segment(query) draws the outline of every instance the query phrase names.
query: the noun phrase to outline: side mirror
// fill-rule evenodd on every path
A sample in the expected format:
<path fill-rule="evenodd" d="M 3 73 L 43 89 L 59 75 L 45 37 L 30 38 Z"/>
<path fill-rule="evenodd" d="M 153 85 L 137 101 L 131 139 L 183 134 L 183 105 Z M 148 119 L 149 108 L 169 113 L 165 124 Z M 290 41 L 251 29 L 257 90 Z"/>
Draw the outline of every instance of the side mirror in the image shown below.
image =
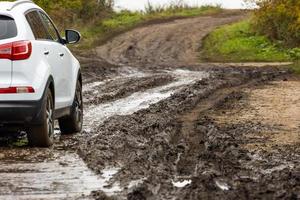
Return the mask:
<path fill-rule="evenodd" d="M 81 36 L 79 32 L 74 30 L 66 30 L 65 32 L 66 40 L 65 38 L 66 44 L 75 44 L 79 42 L 81 38 Z"/>

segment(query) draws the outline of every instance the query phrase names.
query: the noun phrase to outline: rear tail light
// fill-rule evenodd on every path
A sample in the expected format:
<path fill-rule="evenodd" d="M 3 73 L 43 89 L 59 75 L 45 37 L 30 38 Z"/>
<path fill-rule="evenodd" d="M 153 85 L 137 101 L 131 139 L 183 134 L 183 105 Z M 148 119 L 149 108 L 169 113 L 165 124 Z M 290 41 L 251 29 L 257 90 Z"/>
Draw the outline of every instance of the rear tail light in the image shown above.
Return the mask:
<path fill-rule="evenodd" d="M 32 45 L 30 41 L 16 41 L 18 42 L 14 42 L 6 44 L 0 45 L 0 59 L 19 60 L 23 60 L 27 59 L 31 56 L 32 50 Z"/>
<path fill-rule="evenodd" d="M 33 93 L 35 92 L 34 88 L 30 87 L 10 87 L 8 88 L 0 88 L 0 94 L 10 94 L 25 93 Z"/>

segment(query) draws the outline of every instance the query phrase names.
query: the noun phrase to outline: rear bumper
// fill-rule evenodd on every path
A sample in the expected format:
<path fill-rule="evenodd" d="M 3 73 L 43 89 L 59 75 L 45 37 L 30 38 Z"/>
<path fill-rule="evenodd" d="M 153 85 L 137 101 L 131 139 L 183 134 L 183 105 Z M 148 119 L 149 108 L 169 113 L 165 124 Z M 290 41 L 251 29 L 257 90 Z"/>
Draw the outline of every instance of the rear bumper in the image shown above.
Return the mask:
<path fill-rule="evenodd" d="M 41 118 L 40 116 L 42 112 L 41 110 L 43 101 L 42 100 L 34 101 L 0 101 L 0 127 L 13 126 L 17 126 L 15 125 L 21 126 L 32 125 L 41 123 Z"/>
<path fill-rule="evenodd" d="M 44 89 L 44 91 L 42 97 L 38 100 L 16 100 L 14 101 L 6 100 L 3 97 L 1 101 L 0 99 L 0 130 L 2 129 L 6 130 L 9 129 L 13 129 L 21 127 L 28 127 L 34 125 L 41 125 L 43 122 L 43 118 L 42 116 L 43 112 L 42 110 L 45 97 L 46 93 L 46 89 Z M 52 77 L 49 77 L 45 88 L 48 88 L 49 88 L 50 83 L 53 81 Z"/>

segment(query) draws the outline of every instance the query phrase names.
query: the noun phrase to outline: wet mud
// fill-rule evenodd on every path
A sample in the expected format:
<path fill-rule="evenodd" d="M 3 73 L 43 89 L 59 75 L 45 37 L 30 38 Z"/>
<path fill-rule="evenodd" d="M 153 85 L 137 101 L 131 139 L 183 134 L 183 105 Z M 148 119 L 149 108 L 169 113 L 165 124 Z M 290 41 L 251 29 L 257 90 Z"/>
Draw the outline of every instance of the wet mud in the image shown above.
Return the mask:
<path fill-rule="evenodd" d="M 218 26 L 244 18 L 245 14 L 239 11 L 227 11 L 218 15 L 176 20 L 142 27 L 121 35 L 94 50 L 92 54 L 77 53 L 83 67 L 84 84 L 83 89 L 85 106 L 84 127 L 82 133 L 66 136 L 61 136 L 58 128 L 55 132 L 55 145 L 48 149 L 31 148 L 27 146 L 26 133 L 1 133 L 0 144 L 0 199 L 127 199 L 131 200 L 156 199 L 300 199 L 299 138 L 299 111 L 300 79 L 278 64 L 237 64 L 197 63 L 197 52 L 205 35 Z"/>
<path fill-rule="evenodd" d="M 243 142 L 241 138 L 237 144 L 232 144 L 223 140 L 228 137 L 221 131 L 216 136 L 214 131 L 218 129 L 213 120 L 209 118 L 207 113 L 214 109 L 218 110 L 230 99 L 240 98 L 234 93 L 257 84 L 264 84 L 275 77 L 287 73 L 272 69 L 259 70 L 253 74 L 252 70 L 242 70 L 232 69 L 231 73 L 215 75 L 184 87 L 173 95 L 147 108 L 126 116 L 114 116 L 105 121 L 95 131 L 92 138 L 87 140 L 85 145 L 80 146 L 80 156 L 85 159 L 89 167 L 95 171 L 99 171 L 106 165 L 117 166 L 123 169 L 113 178 L 113 183 L 119 183 L 123 192 L 114 194 L 117 199 L 166 199 L 176 197 L 180 199 L 218 199 L 222 197 L 230 198 L 242 198 L 247 199 L 247 193 L 259 185 L 260 179 L 253 179 L 250 185 L 239 184 L 247 192 L 243 194 L 238 186 L 230 195 L 224 196 L 225 191 L 233 190 L 232 184 L 236 178 L 237 172 L 230 172 L 231 168 L 240 168 L 239 160 L 235 160 L 230 151 L 237 145 Z M 241 154 L 238 159 L 250 159 L 244 149 Z M 259 192 L 252 197 L 265 198 L 265 194 Z M 223 150 L 230 155 L 222 157 Z M 223 169 L 223 161 L 229 169 Z M 217 151 L 214 147 L 220 146 L 221 150 Z M 198 181 L 203 185 L 196 185 Z M 134 188 L 132 182 L 137 183 Z M 239 153 L 236 149 L 233 153 Z M 190 196 L 192 192 L 197 193 Z M 255 82 L 252 77 L 256 77 Z M 183 196 L 186 191 L 187 196 Z M 228 177 L 229 173 L 232 177 Z"/>

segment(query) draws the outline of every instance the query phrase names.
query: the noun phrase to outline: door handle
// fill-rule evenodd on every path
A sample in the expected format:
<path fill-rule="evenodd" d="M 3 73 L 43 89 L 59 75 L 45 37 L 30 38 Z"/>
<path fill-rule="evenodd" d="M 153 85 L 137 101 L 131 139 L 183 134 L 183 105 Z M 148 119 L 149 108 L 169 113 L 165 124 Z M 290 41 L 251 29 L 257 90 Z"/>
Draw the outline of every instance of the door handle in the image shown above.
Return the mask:
<path fill-rule="evenodd" d="M 49 55 L 50 52 L 48 51 L 44 51 L 44 55 Z"/>
<path fill-rule="evenodd" d="M 61 53 L 59 54 L 61 58 L 62 57 L 64 56 L 64 53 Z"/>

